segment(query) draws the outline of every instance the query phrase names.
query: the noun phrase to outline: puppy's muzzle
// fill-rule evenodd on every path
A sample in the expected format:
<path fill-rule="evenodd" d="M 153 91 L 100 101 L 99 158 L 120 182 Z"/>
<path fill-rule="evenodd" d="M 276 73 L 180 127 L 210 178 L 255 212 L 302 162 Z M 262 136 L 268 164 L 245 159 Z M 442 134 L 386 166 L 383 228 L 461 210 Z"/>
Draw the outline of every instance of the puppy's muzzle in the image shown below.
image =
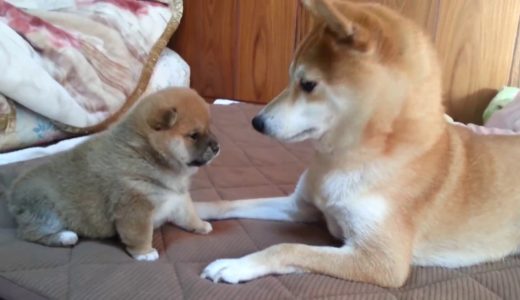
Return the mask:
<path fill-rule="evenodd" d="M 209 143 L 209 147 L 213 153 L 213 154 L 217 155 L 220 149 L 220 147 L 217 141 L 215 140 L 211 140 Z"/>
<path fill-rule="evenodd" d="M 210 137 L 205 144 L 206 145 L 196 159 L 195 159 L 188 163 L 188 166 L 197 167 L 203 166 L 207 164 L 213 160 L 218 154 L 220 150 L 220 147 L 216 139 L 212 136 L 210 136 Z"/>

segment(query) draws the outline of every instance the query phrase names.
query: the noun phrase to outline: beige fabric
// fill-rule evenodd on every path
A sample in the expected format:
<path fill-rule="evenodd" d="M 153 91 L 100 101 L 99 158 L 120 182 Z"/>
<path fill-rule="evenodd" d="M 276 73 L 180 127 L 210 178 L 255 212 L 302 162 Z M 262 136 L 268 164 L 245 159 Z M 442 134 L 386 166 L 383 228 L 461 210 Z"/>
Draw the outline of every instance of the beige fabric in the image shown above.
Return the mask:
<path fill-rule="evenodd" d="M 315 274 L 270 276 L 241 285 L 214 284 L 198 277 L 204 266 L 218 258 L 241 256 L 280 242 L 298 242 L 316 245 L 338 245 L 327 232 L 322 224 L 297 224 L 250 220 L 233 220 L 213 222 L 214 232 L 207 236 L 190 234 L 168 224 L 155 233 L 154 246 L 160 251 L 160 259 L 155 262 L 137 262 L 131 259 L 117 242 L 81 240 L 74 248 L 50 248 L 18 240 L 14 235 L 14 224 L 6 212 L 2 195 L 0 203 L 0 298 L 15 299 L 254 299 L 520 299 L 520 257 L 512 257 L 500 262 L 453 270 L 438 268 L 414 268 L 406 285 L 400 289 L 385 289 L 365 284 L 345 281 Z M 212 107 L 215 131 L 222 145 L 223 153 L 212 165 L 200 171 L 193 183 L 193 197 L 198 200 L 232 199 L 283 195 L 291 192 L 298 177 L 313 152 L 307 144 L 283 145 L 253 132 L 249 124 L 259 106 L 241 104 L 237 105 Z M 5 186 L 11 181 L 14 175 L 35 162 L 0 168 L 0 182 Z"/>

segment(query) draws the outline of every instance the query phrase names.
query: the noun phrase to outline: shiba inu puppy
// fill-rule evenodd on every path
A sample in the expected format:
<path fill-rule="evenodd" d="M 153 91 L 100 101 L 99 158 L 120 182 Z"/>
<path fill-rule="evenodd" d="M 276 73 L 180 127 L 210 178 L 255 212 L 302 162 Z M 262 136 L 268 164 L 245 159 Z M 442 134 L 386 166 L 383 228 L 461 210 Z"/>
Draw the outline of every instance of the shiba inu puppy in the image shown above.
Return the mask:
<path fill-rule="evenodd" d="M 314 272 L 343 279 L 371 283 L 386 287 L 400 287 L 407 279 L 411 265 L 457 267 L 497 260 L 520 251 L 520 179 L 516 174 L 520 168 L 520 137 L 476 135 L 468 129 L 446 123 L 444 116 L 439 63 L 431 42 L 419 28 L 410 21 L 382 5 L 334 0 L 303 0 L 304 4 L 319 20 L 312 31 L 299 47 L 290 68 L 290 82 L 287 88 L 253 119 L 254 129 L 282 141 L 292 142 L 310 139 L 315 141 L 315 158 L 301 177 L 294 193 L 290 197 L 197 203 L 196 207 L 202 219 L 247 218 L 306 221 L 324 218 L 331 234 L 345 242 L 340 248 L 295 244 L 279 244 L 238 259 L 220 259 L 207 266 L 201 276 L 219 282 L 236 283 L 271 274 Z"/>
<path fill-rule="evenodd" d="M 212 229 L 210 224 L 201 220 L 195 212 L 188 189 L 190 176 L 201 166 L 211 161 L 219 151 L 219 145 L 209 129 L 210 116 L 208 106 L 194 90 L 179 88 L 172 88 L 160 91 L 143 99 L 127 115 L 123 120 L 105 132 L 101 133 L 70 151 L 58 154 L 45 163 L 29 171 L 16 180 L 11 190 L 8 205 L 18 224 L 18 234 L 23 239 L 51 246 L 70 246 L 77 243 L 78 237 L 103 238 L 118 235 L 129 253 L 137 260 L 156 260 L 159 254 L 152 246 L 152 230 L 168 220 L 187 230 L 203 234 L 209 233 Z"/>

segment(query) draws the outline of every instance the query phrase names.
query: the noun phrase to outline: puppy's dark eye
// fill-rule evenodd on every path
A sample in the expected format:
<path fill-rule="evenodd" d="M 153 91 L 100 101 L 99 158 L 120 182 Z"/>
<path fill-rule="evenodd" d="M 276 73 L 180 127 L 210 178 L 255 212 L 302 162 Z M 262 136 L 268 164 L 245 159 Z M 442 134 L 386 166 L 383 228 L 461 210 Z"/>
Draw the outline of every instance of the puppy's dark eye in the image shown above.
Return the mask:
<path fill-rule="evenodd" d="M 200 137 L 200 133 L 196 132 L 192 133 L 186 136 L 189 138 L 193 140 L 193 141 L 197 141 Z"/>
<path fill-rule="evenodd" d="M 302 79 L 300 81 L 300 86 L 303 91 L 307 93 L 311 93 L 313 91 L 317 84 L 317 82 L 313 81 L 309 81 Z"/>

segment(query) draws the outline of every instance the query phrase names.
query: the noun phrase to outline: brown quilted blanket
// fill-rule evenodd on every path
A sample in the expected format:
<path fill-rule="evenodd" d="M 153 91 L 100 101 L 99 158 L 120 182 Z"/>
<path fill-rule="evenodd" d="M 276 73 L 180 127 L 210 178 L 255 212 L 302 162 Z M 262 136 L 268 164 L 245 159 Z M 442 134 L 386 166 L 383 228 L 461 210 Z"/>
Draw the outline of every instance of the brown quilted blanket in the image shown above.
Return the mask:
<path fill-rule="evenodd" d="M 233 220 L 213 222 L 214 230 L 209 236 L 190 234 L 168 224 L 155 233 L 154 245 L 160 252 L 160 259 L 155 262 L 137 262 L 131 259 L 117 242 L 108 240 L 104 241 L 81 240 L 74 248 L 49 248 L 16 239 L 13 220 L 7 215 L 3 195 L 0 204 L 0 298 L 11 299 L 245 299 L 520 299 L 520 258 L 512 257 L 500 262 L 472 267 L 451 270 L 440 268 L 414 268 L 406 285 L 400 289 L 385 289 L 370 285 L 345 281 L 315 274 L 276 276 L 270 276 L 240 285 L 216 284 L 198 277 L 204 266 L 218 258 L 241 256 L 280 242 L 297 242 L 319 245 L 336 244 L 322 224 L 300 224 L 247 220 Z M 291 192 L 298 177 L 312 154 L 310 146 L 305 144 L 283 145 L 256 133 L 250 127 L 250 120 L 259 106 L 242 104 L 227 106 L 213 106 L 214 129 L 222 144 L 223 154 L 210 166 L 199 171 L 193 183 L 193 199 L 200 200 L 231 199 L 283 195 Z M 6 186 L 14 175 L 34 162 L 0 168 L 1 182 Z"/>

